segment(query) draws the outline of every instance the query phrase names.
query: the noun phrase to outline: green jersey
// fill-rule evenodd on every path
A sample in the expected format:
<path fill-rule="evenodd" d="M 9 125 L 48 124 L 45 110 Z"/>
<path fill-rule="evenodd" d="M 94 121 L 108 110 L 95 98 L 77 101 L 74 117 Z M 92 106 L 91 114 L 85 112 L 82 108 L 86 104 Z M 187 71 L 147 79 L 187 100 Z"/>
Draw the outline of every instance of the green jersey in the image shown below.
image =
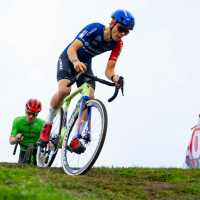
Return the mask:
<path fill-rule="evenodd" d="M 40 132 L 43 126 L 44 122 L 45 121 L 39 118 L 36 118 L 34 122 L 32 124 L 28 124 L 25 116 L 21 116 L 23 117 L 18 117 L 14 119 L 12 127 L 11 136 L 15 136 L 20 133 L 23 133 L 24 135 L 24 137 L 22 141 L 21 142 L 22 144 L 29 145 L 31 143 L 36 144 L 40 136 Z M 20 146 L 20 150 L 24 151 L 28 148 Z"/>

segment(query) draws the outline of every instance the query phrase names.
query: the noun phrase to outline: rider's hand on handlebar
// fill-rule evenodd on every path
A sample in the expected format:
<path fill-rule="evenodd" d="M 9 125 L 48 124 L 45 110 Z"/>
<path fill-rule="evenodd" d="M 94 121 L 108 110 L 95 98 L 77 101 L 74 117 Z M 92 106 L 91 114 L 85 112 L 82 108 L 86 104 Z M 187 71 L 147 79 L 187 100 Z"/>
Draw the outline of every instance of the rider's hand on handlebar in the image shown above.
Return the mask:
<path fill-rule="evenodd" d="M 73 63 L 74 65 L 74 69 L 79 73 L 80 72 L 85 73 L 83 72 L 87 71 L 87 68 L 84 63 L 83 63 L 78 60 Z"/>
<path fill-rule="evenodd" d="M 118 76 L 114 76 L 113 79 L 114 83 L 115 81 L 115 86 L 119 89 L 122 87 L 121 84 L 118 84 L 119 78 Z M 125 85 L 125 81 L 123 81 L 123 85 Z"/>
<path fill-rule="evenodd" d="M 17 138 L 19 139 L 17 141 L 19 142 L 25 137 L 20 135 L 22 134 L 17 134 L 16 137 Z"/>

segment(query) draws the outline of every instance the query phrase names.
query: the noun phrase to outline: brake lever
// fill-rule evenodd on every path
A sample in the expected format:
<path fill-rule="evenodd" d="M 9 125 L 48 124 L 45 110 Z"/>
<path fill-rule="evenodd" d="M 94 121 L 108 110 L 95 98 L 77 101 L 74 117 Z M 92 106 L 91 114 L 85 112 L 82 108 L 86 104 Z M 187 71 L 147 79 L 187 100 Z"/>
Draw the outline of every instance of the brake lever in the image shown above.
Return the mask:
<path fill-rule="evenodd" d="M 124 85 L 123 87 L 124 78 L 121 76 L 120 75 L 118 82 L 118 84 L 121 84 L 121 90 L 123 97 L 124 95 Z"/>
<path fill-rule="evenodd" d="M 124 96 L 124 88 L 123 84 L 121 88 L 122 96 Z"/>

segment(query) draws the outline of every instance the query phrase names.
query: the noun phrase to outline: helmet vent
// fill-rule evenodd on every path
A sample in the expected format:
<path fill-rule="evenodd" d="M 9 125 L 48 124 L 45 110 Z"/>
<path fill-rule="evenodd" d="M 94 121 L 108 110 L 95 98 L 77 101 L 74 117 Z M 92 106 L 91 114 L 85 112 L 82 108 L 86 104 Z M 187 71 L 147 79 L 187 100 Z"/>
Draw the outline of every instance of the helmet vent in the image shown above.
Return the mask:
<path fill-rule="evenodd" d="M 119 18 L 122 20 L 120 21 L 125 22 L 125 19 L 121 17 Z"/>
<path fill-rule="evenodd" d="M 129 28 L 131 28 L 132 25 L 134 20 L 131 18 L 131 20 Z"/>
<path fill-rule="evenodd" d="M 36 106 L 37 100 L 35 98 L 34 101 L 34 109 Z"/>

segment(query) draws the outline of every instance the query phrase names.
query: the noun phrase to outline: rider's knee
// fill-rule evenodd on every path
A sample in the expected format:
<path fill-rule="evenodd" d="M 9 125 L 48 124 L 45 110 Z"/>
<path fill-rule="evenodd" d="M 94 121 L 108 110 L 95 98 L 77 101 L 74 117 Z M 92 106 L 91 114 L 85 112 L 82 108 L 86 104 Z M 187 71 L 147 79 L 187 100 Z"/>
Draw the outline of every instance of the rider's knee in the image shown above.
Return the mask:
<path fill-rule="evenodd" d="M 69 95 L 71 90 L 68 88 L 59 88 L 58 94 L 60 99 L 64 99 L 65 98 Z"/>

